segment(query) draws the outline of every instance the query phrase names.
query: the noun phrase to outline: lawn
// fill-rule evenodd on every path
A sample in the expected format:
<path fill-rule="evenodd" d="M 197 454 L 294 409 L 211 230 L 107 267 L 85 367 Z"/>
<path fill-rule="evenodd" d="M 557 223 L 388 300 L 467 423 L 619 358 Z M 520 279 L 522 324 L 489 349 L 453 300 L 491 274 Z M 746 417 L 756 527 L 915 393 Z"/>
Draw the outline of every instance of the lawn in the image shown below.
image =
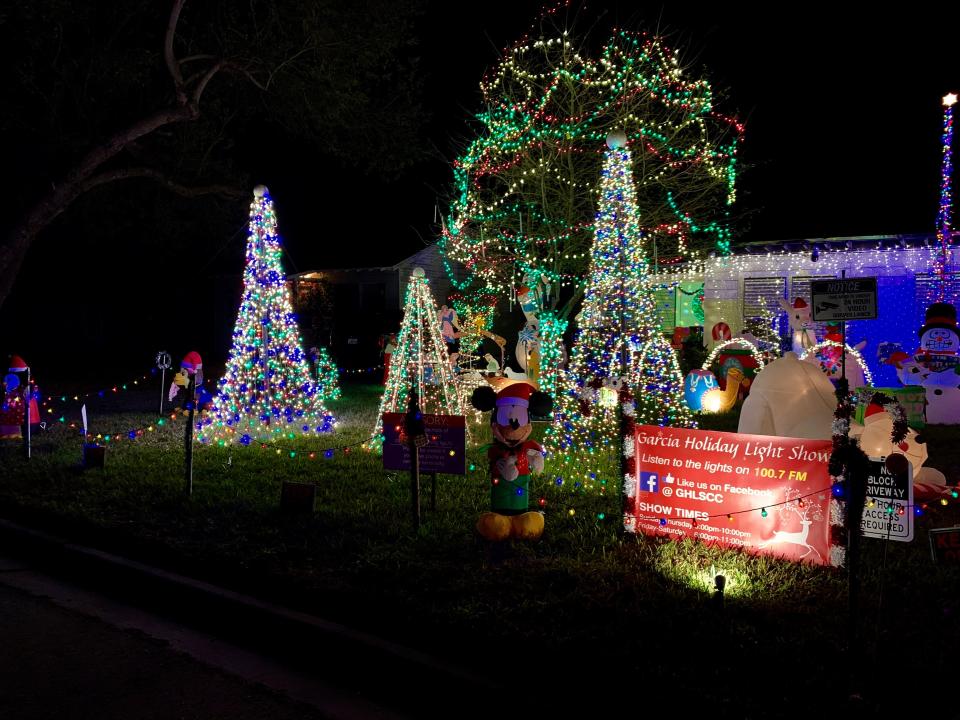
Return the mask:
<path fill-rule="evenodd" d="M 837 708 L 846 696 L 847 577 L 845 570 L 802 565 L 695 544 L 625 535 L 620 528 L 620 498 L 611 464 L 610 490 L 603 495 L 557 484 L 549 469 L 534 485 L 545 499 L 546 529 L 541 542 L 490 548 L 474 534 L 473 523 L 489 502 L 482 451 L 470 450 L 468 476 L 439 476 L 435 510 L 431 509 L 429 480 L 423 480 L 423 526 L 415 533 L 410 516 L 409 475 L 383 471 L 378 456 L 359 447 L 372 429 L 380 387 L 348 383 L 342 399 L 329 404 L 340 421 L 334 435 L 281 447 L 196 447 L 193 497 L 183 496 L 183 419 L 157 424 L 155 393 L 138 390 L 107 394 L 88 403 L 92 431 L 110 436 L 104 470 L 79 470 L 81 441 L 68 422 L 79 417 L 77 403 L 54 401 L 51 426 L 35 439 L 33 460 L 27 462 L 16 445 L 1 445 L 0 514 L 69 538 L 312 612 L 497 674 L 506 672 L 553 701 L 612 703 L 654 692 L 684 717 L 702 708 L 729 717 L 795 716 Z M 908 697 L 923 708 L 935 669 L 951 667 L 960 630 L 960 571 L 931 563 L 927 529 L 960 524 L 957 502 L 932 506 L 918 520 L 913 543 L 864 540 L 860 618 L 869 669 L 895 665 L 899 696 L 892 701 L 884 684 L 867 687 L 869 707 L 885 708 Z M 317 483 L 318 511 L 308 519 L 281 515 L 278 500 L 283 480 Z M 930 427 L 930 463 L 955 479 L 960 456 L 954 428 Z M 729 579 L 723 608 L 713 600 L 713 577 L 720 571 Z M 735 416 L 710 419 L 712 429 L 735 430 Z"/>

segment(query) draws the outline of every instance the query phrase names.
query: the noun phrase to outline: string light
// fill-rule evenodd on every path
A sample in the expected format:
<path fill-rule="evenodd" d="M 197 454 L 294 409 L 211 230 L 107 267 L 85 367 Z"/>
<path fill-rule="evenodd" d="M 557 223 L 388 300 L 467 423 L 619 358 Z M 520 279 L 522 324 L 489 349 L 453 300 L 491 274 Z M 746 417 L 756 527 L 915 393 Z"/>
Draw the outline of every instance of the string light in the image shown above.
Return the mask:
<path fill-rule="evenodd" d="M 872 372 L 866 363 L 861 353 L 855 348 L 848 344 L 844 344 L 833 340 L 825 340 L 805 350 L 800 354 L 799 359 L 804 360 L 811 356 L 817 356 L 827 348 L 833 348 L 840 349 L 845 347 L 846 353 L 854 358 L 864 374 L 864 378 L 867 385 L 872 386 L 874 381 Z"/>
<path fill-rule="evenodd" d="M 438 245 L 447 275 L 464 297 L 457 313 L 466 317 L 479 310 L 481 296 L 512 294 L 518 278 L 529 277 L 531 282 L 579 288 L 591 257 L 588 249 L 595 234 L 596 211 L 590 202 L 577 202 L 572 212 L 569 197 L 593 199 L 596 179 L 603 164 L 601 143 L 612 128 L 622 128 L 638 151 L 643 204 L 640 211 L 647 243 L 658 245 L 658 256 L 673 262 L 689 255 L 690 236 L 706 237 L 722 256 L 730 252 L 726 210 L 735 201 L 736 151 L 743 134 L 742 124 L 714 112 L 712 90 L 707 80 L 687 78 L 676 53 L 654 37 L 617 30 L 595 59 L 574 50 L 568 31 L 560 37 L 521 41 L 505 51 L 502 61 L 481 83 L 485 110 L 477 115 L 482 131 L 454 164 L 454 196 L 448 218 L 444 218 Z M 560 357 L 558 327 L 544 329 L 541 315 L 541 388 L 551 391 Z M 547 308 L 552 324 L 566 316 L 569 306 L 559 307 L 557 294 Z"/>
<path fill-rule="evenodd" d="M 392 354 L 389 373 L 379 407 L 369 447 L 376 450 L 382 447 L 382 418 L 384 413 L 406 412 L 407 400 L 411 388 L 416 390 L 421 411 L 426 414 L 464 415 L 464 404 L 445 344 L 441 336 L 437 308 L 429 287 L 429 282 L 421 268 L 415 268 L 408 284 L 404 304 L 404 316 L 397 338 L 397 347 Z"/>
<path fill-rule="evenodd" d="M 952 165 L 953 110 L 958 95 L 951 93 L 943 97 L 944 115 L 942 137 L 942 156 L 940 194 L 936 229 L 938 246 L 934 256 L 931 278 L 927 300 L 928 305 L 933 302 L 955 302 L 955 298 L 947 295 L 946 267 L 950 258 L 952 240 L 951 223 L 952 200 L 951 193 Z"/>
<path fill-rule="evenodd" d="M 197 439 L 202 442 L 238 442 L 247 446 L 252 440 L 276 439 L 286 434 L 309 435 L 331 432 L 336 422 L 324 405 L 319 386 L 311 377 L 281 262 L 281 247 L 273 201 L 265 186 L 257 186 L 251 203 L 243 294 L 233 334 L 233 342 L 224 376 L 221 380 L 210 411 L 197 423 Z"/>
<path fill-rule="evenodd" d="M 545 442 L 565 474 L 584 474 L 584 488 L 605 491 L 599 474 L 617 444 L 618 406 L 628 406 L 642 424 L 696 426 L 682 396 L 682 378 L 674 351 L 660 334 L 637 215 L 630 152 L 612 137 L 601 177 L 595 240 L 591 252 L 589 278 L 566 379 L 558 401 L 552 426 L 546 431 Z M 630 401 L 617 399 L 625 384 Z M 640 398 L 634 409 L 633 396 Z"/>

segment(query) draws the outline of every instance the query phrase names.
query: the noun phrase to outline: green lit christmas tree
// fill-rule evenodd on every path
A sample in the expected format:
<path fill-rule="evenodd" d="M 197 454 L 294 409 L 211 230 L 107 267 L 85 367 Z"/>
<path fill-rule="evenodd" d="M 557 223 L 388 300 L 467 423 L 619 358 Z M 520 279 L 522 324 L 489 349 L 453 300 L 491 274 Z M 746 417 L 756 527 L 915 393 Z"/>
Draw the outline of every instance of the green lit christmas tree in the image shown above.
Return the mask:
<path fill-rule="evenodd" d="M 605 487 L 604 478 L 618 475 L 617 450 L 619 446 L 619 394 L 625 383 L 636 402 L 635 423 L 694 427 L 693 419 L 683 400 L 682 378 L 674 352 L 660 332 L 637 213 L 630 155 L 624 135 L 612 133 L 607 142 L 587 287 L 563 391 L 559 398 L 554 423 L 548 432 L 547 443 L 558 465 L 559 476 L 587 489 Z"/>
<path fill-rule="evenodd" d="M 311 358 L 314 363 L 314 370 L 319 394 L 322 400 L 335 400 L 341 397 L 341 391 L 339 383 L 339 371 L 335 363 L 325 347 L 311 348 Z"/>
<path fill-rule="evenodd" d="M 242 298 L 233 334 L 233 342 L 224 376 L 221 380 L 210 410 L 198 424 L 197 438 L 203 442 L 248 444 L 255 441 L 287 439 L 331 431 L 336 422 L 325 406 L 317 382 L 313 379 L 303 346 L 281 262 L 281 248 L 273 202 L 266 187 L 261 185 L 256 187 L 251 205 Z"/>
<path fill-rule="evenodd" d="M 417 390 L 421 412 L 428 414 L 464 415 L 464 403 L 445 343 L 441 335 L 437 308 L 429 287 L 429 282 L 421 268 L 415 268 L 409 282 L 405 297 L 403 320 L 397 338 L 397 346 L 391 357 L 389 373 L 379 408 L 370 446 L 378 450 L 382 439 L 382 414 L 387 413 L 406 412 L 410 388 Z"/>

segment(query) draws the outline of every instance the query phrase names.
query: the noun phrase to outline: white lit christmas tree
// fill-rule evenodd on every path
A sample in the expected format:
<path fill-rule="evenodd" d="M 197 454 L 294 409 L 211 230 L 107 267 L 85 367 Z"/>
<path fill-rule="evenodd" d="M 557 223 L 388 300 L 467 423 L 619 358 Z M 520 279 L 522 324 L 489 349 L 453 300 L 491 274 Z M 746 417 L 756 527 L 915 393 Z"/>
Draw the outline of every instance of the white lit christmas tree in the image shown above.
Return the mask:
<path fill-rule="evenodd" d="M 376 424 L 371 441 L 371 447 L 379 449 L 382 438 L 382 415 L 386 413 L 405 412 L 410 389 L 415 388 L 418 394 L 420 410 L 425 414 L 464 415 L 464 404 L 459 392 L 458 382 L 452 367 L 445 342 L 441 336 L 437 307 L 430 291 L 429 282 L 421 268 L 415 268 L 409 282 L 405 297 L 403 322 L 397 337 L 397 347 L 392 354 L 389 373 L 377 415 Z"/>
<path fill-rule="evenodd" d="M 614 452 L 620 446 L 618 393 L 625 383 L 636 400 L 635 423 L 694 427 L 682 394 L 682 378 L 674 352 L 667 341 L 661 337 L 638 218 L 629 152 L 624 135 L 613 132 L 607 140 L 588 281 L 564 388 L 559 397 L 554 423 L 548 432 L 547 442 L 558 464 L 562 482 L 581 487 L 605 489 L 604 478 L 619 475 Z"/>
<path fill-rule="evenodd" d="M 273 202 L 266 187 L 261 185 L 256 187 L 251 205 L 242 298 L 233 334 L 233 342 L 224 376 L 221 380 L 210 411 L 198 424 L 198 439 L 207 442 L 248 444 L 257 441 L 288 439 L 332 431 L 335 424 L 334 418 L 324 406 L 319 387 L 312 377 L 293 309 L 281 262 L 281 248 Z"/>
<path fill-rule="evenodd" d="M 753 336 L 755 343 L 763 358 L 764 362 L 771 362 L 781 355 L 780 322 L 780 314 L 772 311 L 762 297 L 757 297 L 757 304 L 760 309 L 760 314 L 746 321 L 744 327 L 744 333 Z"/>

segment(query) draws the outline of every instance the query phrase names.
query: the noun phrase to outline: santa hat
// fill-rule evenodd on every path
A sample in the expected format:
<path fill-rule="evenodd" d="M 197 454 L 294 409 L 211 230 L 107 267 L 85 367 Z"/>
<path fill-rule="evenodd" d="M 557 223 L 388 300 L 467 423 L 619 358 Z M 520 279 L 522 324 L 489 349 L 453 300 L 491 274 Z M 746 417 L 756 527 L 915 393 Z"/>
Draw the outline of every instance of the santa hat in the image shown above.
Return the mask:
<path fill-rule="evenodd" d="M 796 309 L 803 309 L 808 307 L 808 304 L 803 298 L 797 297 L 791 305 Z"/>
<path fill-rule="evenodd" d="M 498 392 L 496 396 L 496 405 L 499 406 L 511 404 L 528 407 L 531 395 L 535 389 L 531 384 L 524 382 L 515 382 L 505 387 Z"/>
<path fill-rule="evenodd" d="M 866 408 L 864 414 L 864 425 L 874 422 L 882 417 L 885 412 L 884 407 L 880 404 L 872 401 Z"/>
<path fill-rule="evenodd" d="M 184 357 L 181 363 L 181 367 L 188 372 L 192 373 L 202 368 L 202 363 L 201 356 L 195 351 L 189 351 Z"/>
<path fill-rule="evenodd" d="M 17 355 L 13 355 L 10 360 L 9 372 L 17 373 L 18 372 L 25 372 L 29 369 L 26 363 L 21 357 Z"/>
<path fill-rule="evenodd" d="M 551 412 L 553 403 L 552 398 L 545 393 L 539 391 L 531 383 L 519 380 L 503 382 L 502 378 L 491 378 L 487 380 L 492 383 L 496 381 L 496 390 L 490 385 L 481 386 L 474 391 L 471 398 L 471 404 L 477 409 L 483 412 L 515 405 L 528 408 L 530 412 L 536 415 L 547 415 Z"/>

